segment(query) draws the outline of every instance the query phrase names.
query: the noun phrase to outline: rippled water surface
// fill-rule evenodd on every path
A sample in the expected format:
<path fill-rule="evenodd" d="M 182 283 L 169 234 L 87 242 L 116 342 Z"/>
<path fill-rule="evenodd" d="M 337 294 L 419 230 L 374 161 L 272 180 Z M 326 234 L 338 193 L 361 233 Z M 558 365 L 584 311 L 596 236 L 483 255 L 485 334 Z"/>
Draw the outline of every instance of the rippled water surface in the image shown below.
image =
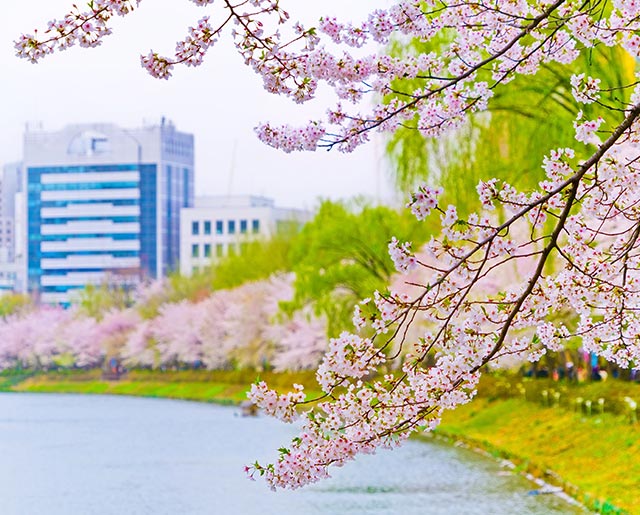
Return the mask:
<path fill-rule="evenodd" d="M 231 408 L 177 401 L 118 397 L 15 394 L 0 394 L 0 514 L 5 515 L 199 515 L 212 514 L 265 515 L 384 514 L 421 515 L 442 514 L 539 515 L 583 513 L 554 496 L 528 494 L 537 487 L 519 476 L 505 474 L 496 463 L 465 450 L 437 444 L 411 442 L 399 449 L 367 456 L 336 471 L 332 479 L 300 491 L 272 493 L 261 482 L 246 481 L 242 469 L 245 463 L 274 456 L 273 450 L 289 441 L 293 429 L 267 418 L 242 418 Z"/>

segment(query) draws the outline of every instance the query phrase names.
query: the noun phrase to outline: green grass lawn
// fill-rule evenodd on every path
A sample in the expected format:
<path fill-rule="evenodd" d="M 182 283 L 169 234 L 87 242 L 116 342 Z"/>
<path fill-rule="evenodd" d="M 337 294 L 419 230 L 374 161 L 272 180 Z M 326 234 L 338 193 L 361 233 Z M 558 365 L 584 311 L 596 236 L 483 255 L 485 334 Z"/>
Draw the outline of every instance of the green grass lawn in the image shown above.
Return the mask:
<path fill-rule="evenodd" d="M 237 404 L 247 399 L 247 391 L 259 375 L 255 372 L 234 372 L 182 371 L 172 372 L 136 371 L 117 381 L 102 380 L 100 371 L 87 371 L 89 372 L 39 374 L 8 385 L 8 390 L 20 392 L 128 395 L 146 397 L 157 397 L 229 404 Z M 309 395 L 318 395 L 319 389 L 312 373 L 284 374 L 264 373 L 260 375 L 273 387 L 284 390 L 289 389 L 294 382 L 305 384 L 309 389 Z"/>

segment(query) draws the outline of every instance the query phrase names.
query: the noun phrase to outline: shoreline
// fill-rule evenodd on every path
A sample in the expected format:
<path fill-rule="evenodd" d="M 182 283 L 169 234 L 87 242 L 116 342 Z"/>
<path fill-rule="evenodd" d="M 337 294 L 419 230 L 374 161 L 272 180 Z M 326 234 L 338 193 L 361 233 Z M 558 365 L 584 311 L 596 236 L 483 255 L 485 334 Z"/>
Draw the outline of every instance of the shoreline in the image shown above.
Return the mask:
<path fill-rule="evenodd" d="M 526 461 L 516 456 L 507 455 L 506 451 L 488 446 L 483 442 L 459 435 L 454 435 L 437 429 L 432 433 L 417 435 L 417 439 L 427 442 L 433 440 L 445 443 L 452 446 L 464 448 L 501 464 L 509 473 L 518 474 L 540 487 L 534 495 L 555 495 L 568 504 L 579 507 L 590 513 L 594 512 L 594 506 L 590 507 L 578 498 L 584 495 L 578 488 L 565 482 L 561 477 L 547 469 L 544 475 L 536 474 L 540 469 L 534 465 L 522 467 L 522 463 Z M 628 515 L 626 511 L 612 506 L 613 511 L 607 512 Z M 596 513 L 600 513 L 599 509 Z"/>
<path fill-rule="evenodd" d="M 246 397 L 246 392 L 251 381 L 244 381 L 242 376 L 235 382 L 233 373 L 215 374 L 195 374 L 172 372 L 141 374 L 117 381 L 102 380 L 93 372 L 87 375 L 34 375 L 9 386 L 3 385 L 2 391 L 9 392 L 114 395 L 181 400 L 230 406 L 239 405 Z M 499 433 L 496 422 L 482 427 L 484 433 L 471 423 L 479 403 L 486 403 L 480 409 L 485 409 L 488 402 L 494 411 L 515 400 L 495 400 L 477 399 L 474 403 L 447 413 L 442 424 L 432 435 L 417 435 L 417 439 L 428 440 L 435 439 L 452 445 L 461 446 L 500 462 L 511 472 L 523 475 L 538 485 L 543 493 L 558 495 L 571 504 L 581 506 L 593 512 L 610 515 L 630 515 L 635 512 L 619 508 L 623 503 L 607 500 L 612 496 L 604 491 L 605 496 L 589 494 L 593 489 L 585 485 L 577 486 L 554 468 L 543 465 L 545 459 L 538 459 L 530 454 L 515 452 L 511 445 L 500 445 L 492 433 Z M 278 387 L 301 381 L 299 377 L 280 373 L 277 378 L 264 377 L 267 381 L 275 379 Z M 529 401 L 528 405 L 548 417 L 554 413 Z M 631 503 L 630 509 L 640 508 L 636 503 Z M 563 491 L 552 491 L 559 486 Z"/>
<path fill-rule="evenodd" d="M 500 464 L 509 473 L 520 475 L 540 487 L 534 495 L 555 495 L 568 504 L 582 508 L 587 512 L 591 512 L 590 508 L 576 497 L 577 490 L 568 489 L 574 493 L 572 495 L 558 482 L 568 485 L 557 474 L 553 474 L 553 482 L 538 476 L 527 468 L 523 468 L 518 464 L 521 460 L 513 456 L 509 458 L 503 456 L 504 451 L 497 450 L 500 455 L 496 455 L 495 448 L 492 453 L 482 442 L 457 435 L 453 435 L 437 429 L 431 433 L 418 434 L 415 438 L 425 442 L 434 441 L 443 443 L 452 446 L 466 449 Z"/>

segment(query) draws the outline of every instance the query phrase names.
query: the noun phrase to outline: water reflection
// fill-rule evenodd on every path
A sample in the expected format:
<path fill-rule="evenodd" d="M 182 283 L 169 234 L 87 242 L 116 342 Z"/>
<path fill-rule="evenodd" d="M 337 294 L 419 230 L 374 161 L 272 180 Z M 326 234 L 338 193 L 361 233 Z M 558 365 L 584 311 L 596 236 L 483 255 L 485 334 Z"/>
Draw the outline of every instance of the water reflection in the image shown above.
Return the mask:
<path fill-rule="evenodd" d="M 237 514 L 248 515 L 322 515 L 329 514 L 388 515 L 492 514 L 570 514 L 579 512 L 554 496 L 528 496 L 533 485 L 518 476 L 502 475 L 498 464 L 465 450 L 441 445 L 412 442 L 397 450 L 367 456 L 336 471 L 332 479 L 300 491 L 272 493 L 260 482 L 247 482 L 242 472 L 243 465 L 258 458 L 265 459 L 292 436 L 292 428 L 266 418 L 239 418 L 233 409 L 187 402 L 134 398 L 15 394 L 0 394 L 0 494 L 2 515 L 108 515 L 123 514 L 178 515 Z"/>

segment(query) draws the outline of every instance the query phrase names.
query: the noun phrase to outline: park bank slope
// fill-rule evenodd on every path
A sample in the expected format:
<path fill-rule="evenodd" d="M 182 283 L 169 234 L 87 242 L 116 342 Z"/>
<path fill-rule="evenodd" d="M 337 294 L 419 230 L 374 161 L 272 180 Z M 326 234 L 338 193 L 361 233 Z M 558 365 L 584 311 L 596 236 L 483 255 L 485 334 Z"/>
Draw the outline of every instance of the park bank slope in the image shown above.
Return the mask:
<path fill-rule="evenodd" d="M 547 407 L 520 399 L 496 399 L 478 398 L 471 403 L 446 414 L 436 433 L 485 450 L 497 457 L 508 459 L 516 464 L 517 469 L 529 472 L 552 484 L 559 485 L 580 502 L 601 513 L 619 513 L 640 514 L 640 427 L 622 416 L 605 413 L 591 416 L 557 407 Z"/>

